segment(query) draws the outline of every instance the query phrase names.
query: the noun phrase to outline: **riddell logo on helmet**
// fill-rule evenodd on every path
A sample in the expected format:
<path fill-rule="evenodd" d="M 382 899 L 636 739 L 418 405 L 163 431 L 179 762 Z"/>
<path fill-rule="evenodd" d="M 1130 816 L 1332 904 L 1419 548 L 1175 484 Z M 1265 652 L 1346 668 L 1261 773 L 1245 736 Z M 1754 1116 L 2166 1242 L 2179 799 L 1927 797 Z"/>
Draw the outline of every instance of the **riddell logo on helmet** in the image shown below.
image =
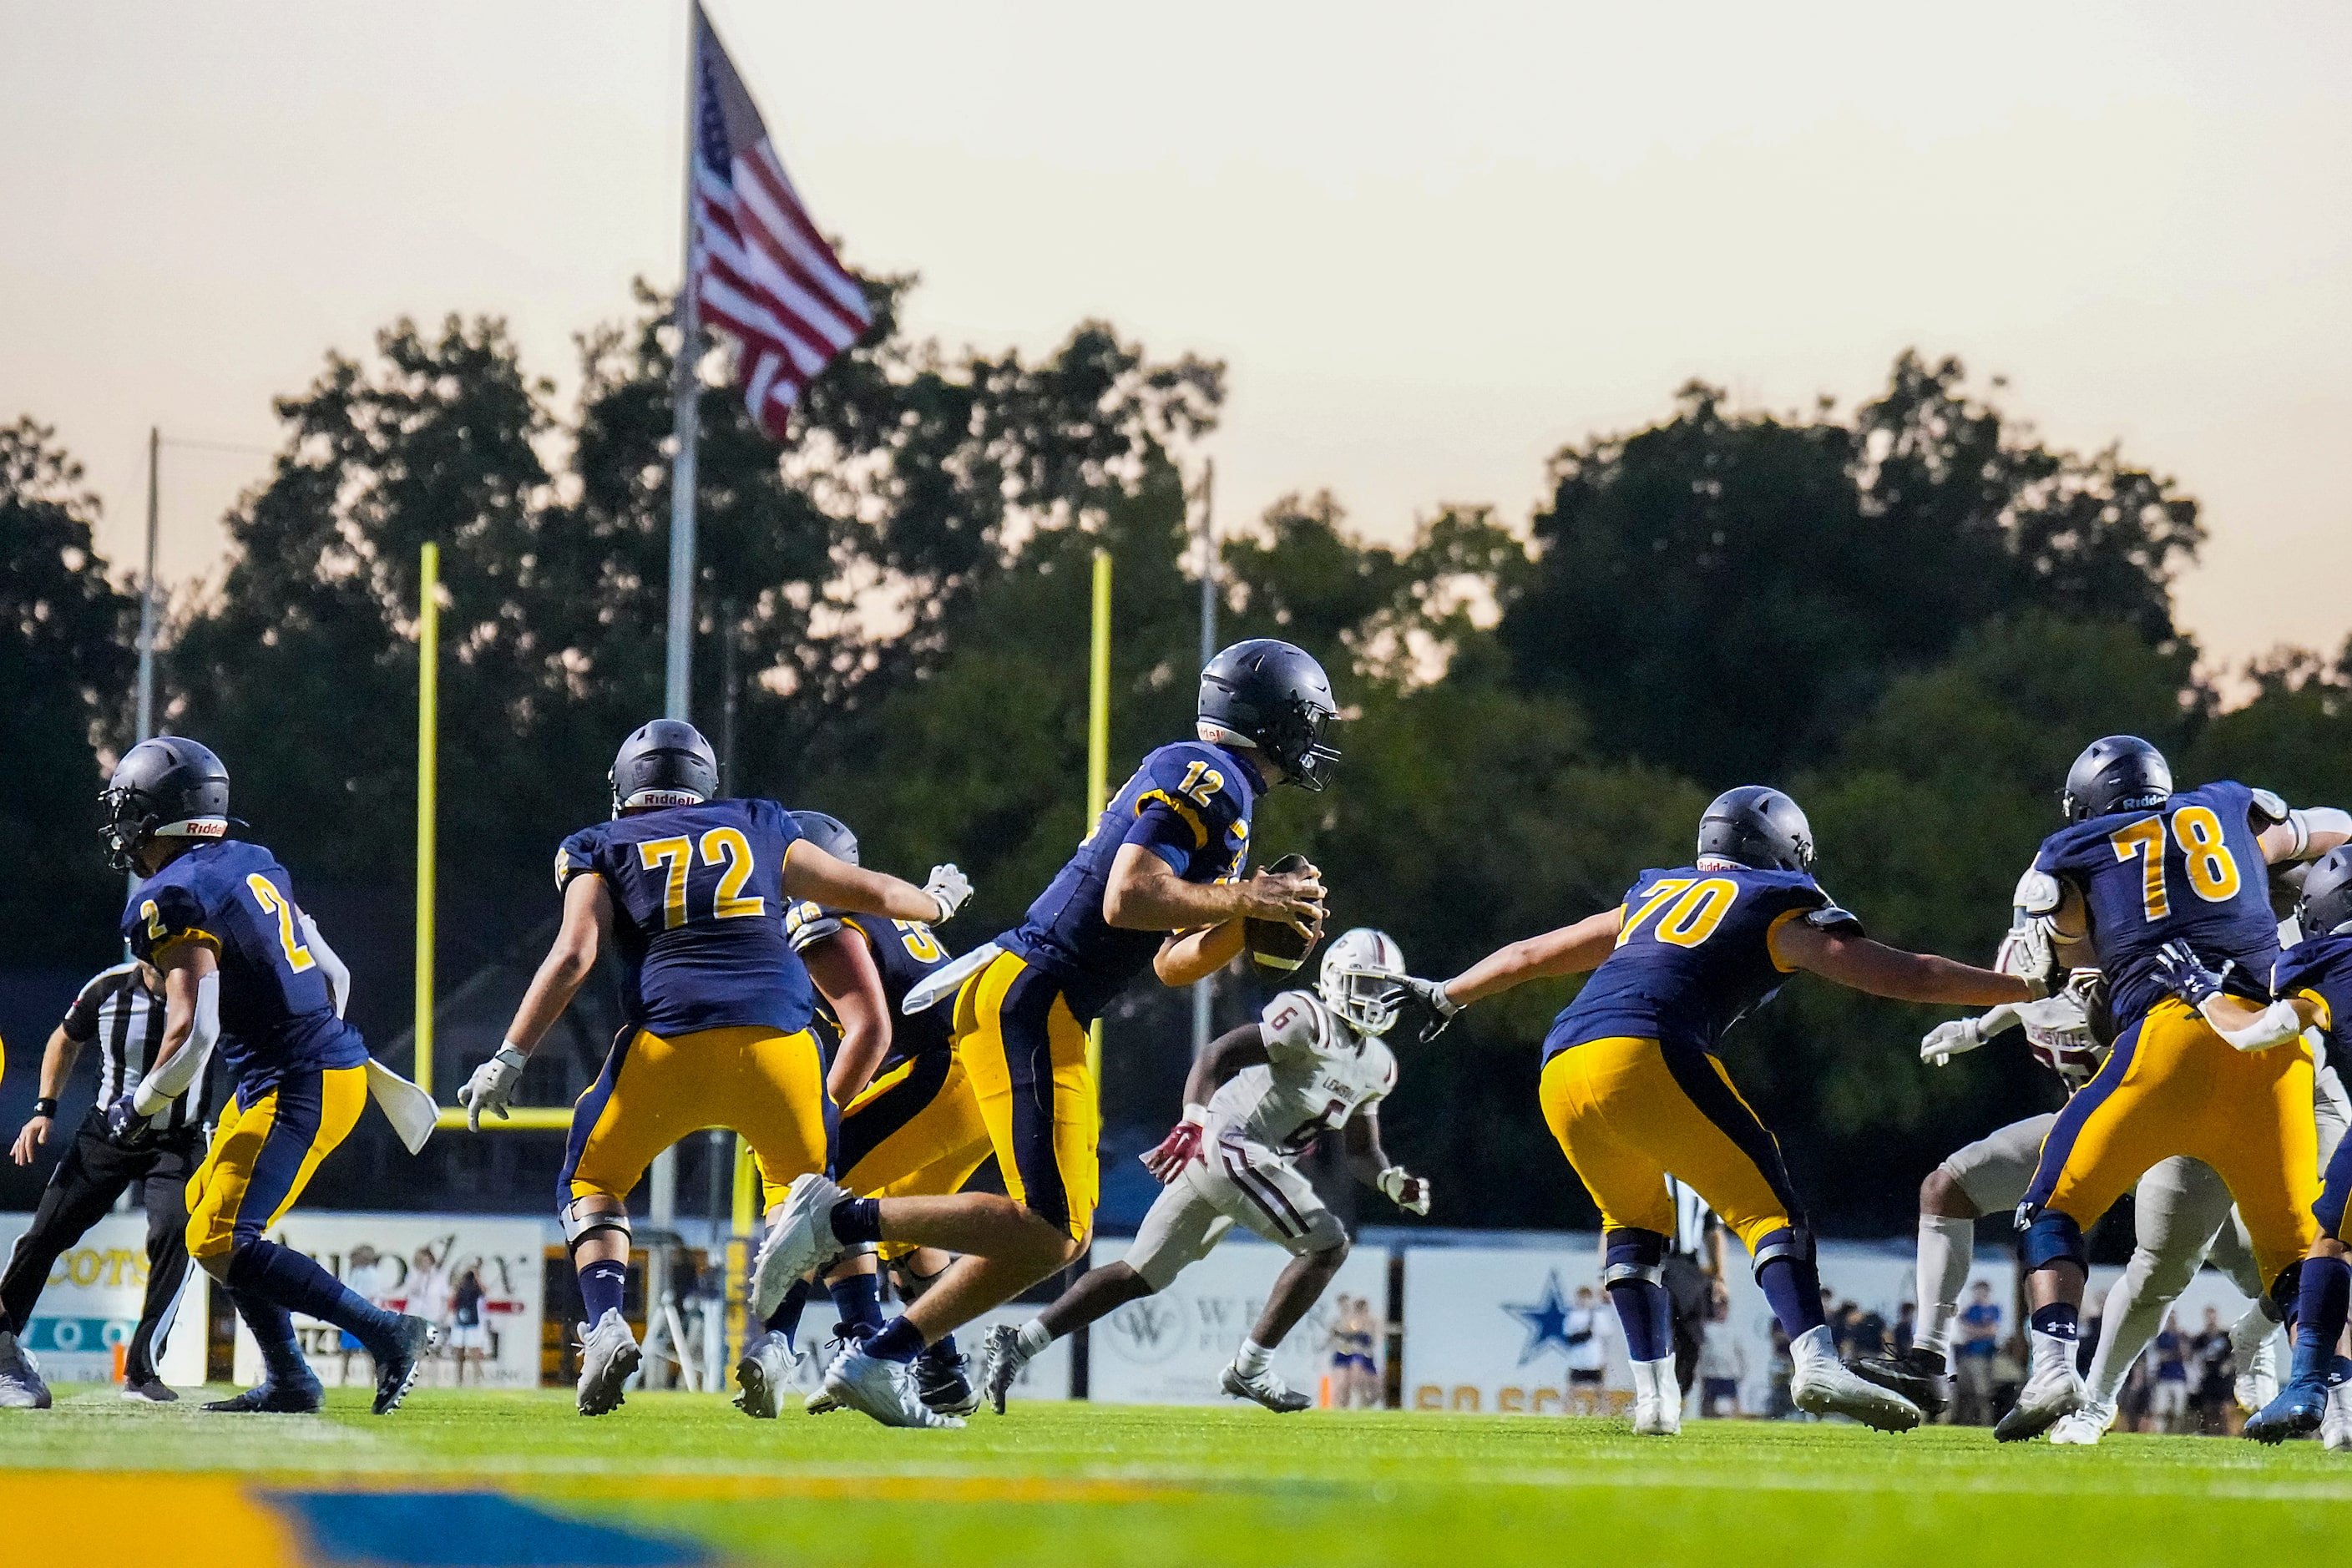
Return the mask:
<path fill-rule="evenodd" d="M 160 830 L 158 834 L 206 838 L 220 838 L 226 836 L 228 825 L 224 818 L 198 818 L 186 820 L 171 827 Z"/>

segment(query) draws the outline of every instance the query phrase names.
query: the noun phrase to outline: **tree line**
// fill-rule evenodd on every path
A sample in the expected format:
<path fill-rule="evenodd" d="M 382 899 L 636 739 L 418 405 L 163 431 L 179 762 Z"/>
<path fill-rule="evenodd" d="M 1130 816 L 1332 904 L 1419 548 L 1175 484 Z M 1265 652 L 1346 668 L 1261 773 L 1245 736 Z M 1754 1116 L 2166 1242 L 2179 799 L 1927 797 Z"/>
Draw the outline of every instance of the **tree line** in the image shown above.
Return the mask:
<path fill-rule="evenodd" d="M 1368 542 L 1328 494 L 1289 497 L 1221 545 L 1224 636 L 1281 635 L 1323 658 L 1349 709 L 1340 783 L 1323 796 L 1277 791 L 1255 834 L 1265 858 L 1299 848 L 1326 869 L 1338 921 L 1386 927 L 1423 973 L 1447 974 L 1495 944 L 1612 904 L 1641 868 L 1686 859 L 1699 807 L 1737 782 L 1788 787 L 1813 817 L 1825 887 L 1888 940 L 1982 960 L 2006 923 L 2010 889 L 2056 815 L 2064 765 L 2090 737 L 2130 729 L 2166 746 L 2183 779 L 2234 775 L 2305 801 L 2341 800 L 2352 765 L 2352 655 L 2285 650 L 2247 668 L 2228 705 L 2172 614 L 2171 587 L 2204 538 L 2195 500 L 2119 453 L 2054 449 L 1951 361 L 1905 353 L 1870 401 L 1776 414 L 1694 382 L 1654 424 L 1562 447 L 1525 531 L 1480 508 L 1435 510 L 1399 545 Z M 226 574 L 174 602 L 163 666 L 166 721 L 229 759 L 241 816 L 348 924 L 362 1025 L 381 1042 L 406 1022 L 419 545 L 442 548 L 441 973 L 455 976 L 514 948 L 555 910 L 547 863 L 563 834 L 605 814 L 612 749 L 661 704 L 672 343 L 663 300 L 641 289 L 633 318 L 584 333 L 577 402 L 562 409 L 495 319 L 400 321 L 275 405 L 284 431 L 268 475 L 233 509 Z M 1089 556 L 1115 557 L 1113 771 L 1189 725 L 1199 637 L 1185 470 L 1220 415 L 1223 366 L 1161 357 L 1090 321 L 1042 358 L 951 352 L 899 327 L 908 279 L 880 279 L 875 328 L 812 387 L 793 447 L 780 454 L 716 381 L 702 395 L 695 714 L 725 752 L 730 790 L 835 811 L 857 830 L 872 863 L 905 868 L 956 858 L 981 889 L 955 934 L 973 941 L 1013 921 L 1081 835 Z M 13 854 L 17 963 L 97 964 L 110 958 L 121 889 L 95 852 L 96 788 L 127 738 L 134 603 L 91 547 L 94 502 L 51 432 L 27 418 L 0 432 L 1 766 L 7 773 L 0 846 Z M 1781 1136 L 1819 1221 L 1835 1230 L 1901 1229 L 1919 1175 L 1953 1147 L 2058 1097 L 2017 1050 L 1990 1050 L 1941 1072 L 1918 1066 L 1915 1040 L 1935 1014 L 1801 981 L 1731 1037 L 1729 1065 Z M 1386 1119 L 1402 1158 L 1442 1173 L 1438 1217 L 1453 1224 L 1570 1225 L 1592 1214 L 1534 1111 L 1535 1046 L 1573 983 L 1514 992 L 1404 1056 L 1404 1087 Z M 1179 1089 L 1190 1037 L 1181 998 L 1141 996 L 1110 1022 L 1107 1144 L 1157 1140 Z"/>

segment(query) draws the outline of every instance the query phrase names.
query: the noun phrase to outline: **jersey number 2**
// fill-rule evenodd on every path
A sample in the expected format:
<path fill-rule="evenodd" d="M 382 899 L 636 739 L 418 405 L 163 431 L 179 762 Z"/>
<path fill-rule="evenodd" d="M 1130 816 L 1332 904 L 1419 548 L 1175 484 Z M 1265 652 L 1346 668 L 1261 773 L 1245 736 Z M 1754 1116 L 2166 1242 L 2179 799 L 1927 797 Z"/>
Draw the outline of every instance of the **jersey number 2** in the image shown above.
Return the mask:
<path fill-rule="evenodd" d="M 2227 902 L 2241 891 L 2242 877 L 2215 812 L 2202 805 L 2191 805 L 2178 811 L 2172 820 L 2172 836 L 2180 849 L 2192 889 L 2206 902 Z M 2131 824 L 2109 836 L 2118 862 L 2142 856 L 2144 919 L 2151 923 L 2166 918 L 2169 910 L 2165 868 L 2164 819 L 2152 816 Z"/>
<path fill-rule="evenodd" d="M 297 973 L 310 970 L 315 963 L 312 953 L 296 936 L 296 912 L 290 901 L 281 897 L 273 884 L 259 872 L 248 875 L 247 885 L 264 911 L 276 917 L 281 946 L 291 972 Z"/>

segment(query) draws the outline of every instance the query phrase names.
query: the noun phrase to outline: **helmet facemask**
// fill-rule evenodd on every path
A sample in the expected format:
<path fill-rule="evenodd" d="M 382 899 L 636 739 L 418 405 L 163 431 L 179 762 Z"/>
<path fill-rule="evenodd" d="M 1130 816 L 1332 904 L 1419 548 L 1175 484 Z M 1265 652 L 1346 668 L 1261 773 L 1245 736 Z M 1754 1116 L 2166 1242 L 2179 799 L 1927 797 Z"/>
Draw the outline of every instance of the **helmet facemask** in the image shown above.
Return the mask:
<path fill-rule="evenodd" d="M 1381 1036 L 1395 1025 L 1409 994 L 1402 983 L 1406 973 L 1400 951 L 1392 940 L 1379 931 L 1360 928 L 1344 933 L 1328 947 L 1318 975 L 1317 992 L 1328 1007 L 1361 1034 Z"/>

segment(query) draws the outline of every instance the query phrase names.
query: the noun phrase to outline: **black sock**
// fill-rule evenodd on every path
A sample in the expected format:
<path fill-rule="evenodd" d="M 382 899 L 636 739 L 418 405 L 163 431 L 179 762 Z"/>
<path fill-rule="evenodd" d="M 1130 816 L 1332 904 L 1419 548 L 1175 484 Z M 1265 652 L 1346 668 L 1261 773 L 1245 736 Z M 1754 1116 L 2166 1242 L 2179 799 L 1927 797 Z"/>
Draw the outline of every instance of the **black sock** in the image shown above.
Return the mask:
<path fill-rule="evenodd" d="M 626 1264 L 620 1260 L 601 1260 L 587 1264 L 579 1270 L 579 1280 L 587 1321 L 593 1330 L 606 1310 L 622 1310 L 626 1274 Z"/>
<path fill-rule="evenodd" d="M 230 1287 L 346 1330 L 377 1356 L 394 1348 L 398 1315 L 375 1306 L 348 1289 L 308 1256 L 268 1240 L 257 1239 L 237 1246 L 226 1272 Z"/>
<path fill-rule="evenodd" d="M 830 1223 L 835 1240 L 847 1245 L 881 1242 L 878 1200 L 868 1198 L 845 1198 L 837 1203 L 830 1213 Z"/>
<path fill-rule="evenodd" d="M 812 1287 L 806 1279 L 793 1281 L 777 1309 L 764 1321 L 763 1326 L 766 1330 L 782 1334 L 789 1346 L 793 1344 L 800 1322 L 812 1291 Z"/>
<path fill-rule="evenodd" d="M 2079 1308 L 2063 1300 L 2034 1309 L 2030 1319 L 2032 1328 L 2036 1331 L 2069 1342 L 2076 1341 L 2079 1336 Z"/>
<path fill-rule="evenodd" d="M 301 1352 L 287 1309 L 247 1290 L 232 1288 L 228 1290 L 234 1307 L 256 1339 L 264 1364 L 263 1383 L 283 1386 L 300 1386 L 314 1381 L 314 1374 Z"/>
<path fill-rule="evenodd" d="M 880 1331 L 885 1324 L 880 1303 L 878 1275 L 853 1274 L 833 1282 L 828 1288 L 840 1319 L 842 1337 L 866 1338 Z"/>
<path fill-rule="evenodd" d="M 879 1359 L 903 1363 L 913 1361 L 925 1348 L 920 1331 L 907 1318 L 902 1316 L 895 1320 L 866 1342 L 864 1348 L 866 1353 Z"/>

